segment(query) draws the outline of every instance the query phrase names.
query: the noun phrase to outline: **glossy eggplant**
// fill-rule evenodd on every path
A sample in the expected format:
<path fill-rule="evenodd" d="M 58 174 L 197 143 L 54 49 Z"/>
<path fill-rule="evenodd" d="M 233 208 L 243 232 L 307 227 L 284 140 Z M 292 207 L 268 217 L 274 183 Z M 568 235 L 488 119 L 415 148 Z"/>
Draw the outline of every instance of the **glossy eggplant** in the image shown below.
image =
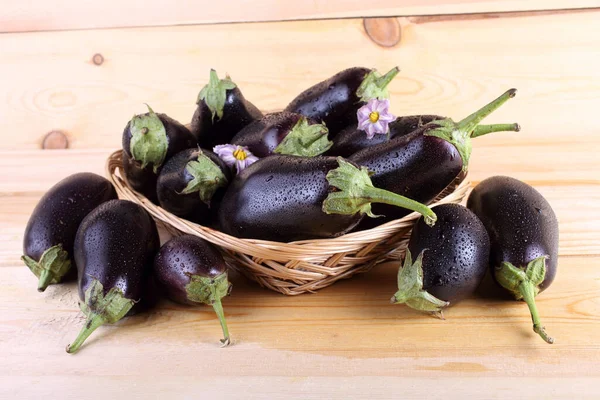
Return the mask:
<path fill-rule="evenodd" d="M 445 308 L 473 294 L 483 279 L 488 268 L 490 249 L 490 241 L 485 227 L 473 212 L 458 204 L 444 204 L 432 208 L 438 218 L 437 223 L 431 228 L 421 218 L 417 221 L 411 234 L 404 264 L 398 274 L 398 290 L 392 299 L 392 303 L 402 303 L 421 311 L 439 313 Z M 416 261 L 412 263 L 412 256 L 417 256 Z"/>
<path fill-rule="evenodd" d="M 538 333 L 546 342 L 553 343 L 553 339 L 547 335 L 541 323 L 535 301 L 535 297 L 550 286 L 554 279 L 557 271 L 559 232 L 558 221 L 548 201 L 534 188 L 516 179 L 502 176 L 494 176 L 483 181 L 472 190 L 467 205 L 481 220 L 489 233 L 491 244 L 490 264 L 495 281 L 514 296 L 518 300 L 524 300 L 528 305 L 532 318 L 534 332 Z"/>
<path fill-rule="evenodd" d="M 416 115 L 412 116 L 406 116 L 398 118 L 389 124 L 389 131 L 388 135 L 376 135 L 370 139 L 367 136 L 365 131 L 357 127 L 357 124 L 350 125 L 337 134 L 333 140 L 333 144 L 326 155 L 333 156 L 349 157 L 360 150 L 388 141 L 393 138 L 406 135 L 427 124 L 432 121 L 445 119 L 445 117 L 434 115 Z"/>
<path fill-rule="evenodd" d="M 215 70 L 211 70 L 209 83 L 203 87 L 198 96 L 196 110 L 192 118 L 191 131 L 202 148 L 213 149 L 215 145 L 231 143 L 231 139 L 243 128 L 250 123 L 263 117 L 262 112 L 244 97 L 238 86 L 227 75 L 225 79 L 219 79 Z"/>
<path fill-rule="evenodd" d="M 230 344 L 230 338 L 221 302 L 222 298 L 230 294 L 232 285 L 228 282 L 227 271 L 227 266 L 223 258 L 216 248 L 201 238 L 189 234 L 173 238 L 163 245 L 157 255 L 154 262 L 154 273 L 157 280 L 169 298 L 178 303 L 191 305 L 208 304 L 212 306 L 220 321 L 224 336 L 221 341 L 225 347 Z"/>
<path fill-rule="evenodd" d="M 215 219 L 219 204 L 227 186 L 232 179 L 230 170 L 220 158 L 211 151 L 199 149 L 186 149 L 172 157 L 162 168 L 157 181 L 157 196 L 161 207 L 178 216 L 203 225 L 208 225 Z"/>
<path fill-rule="evenodd" d="M 370 211 L 371 202 L 384 202 L 401 207 L 407 207 L 426 215 L 428 223 L 435 223 L 435 215 L 429 208 L 404 197 L 373 187 L 366 169 L 360 169 L 341 158 L 327 157 L 305 157 L 278 155 L 273 155 L 259 160 L 239 173 L 228 188 L 222 202 L 219 212 L 220 227 L 224 232 L 237 237 L 281 241 L 290 241 L 324 237 L 335 237 L 343 234 L 351 229 L 362 219 L 364 214 L 372 215 Z"/>
<path fill-rule="evenodd" d="M 262 158 L 274 153 L 281 154 L 313 157 L 321 154 L 328 150 L 332 144 L 328 139 L 328 130 L 323 124 L 314 122 L 299 114 L 284 111 L 265 115 L 264 117 L 249 124 L 244 128 L 232 139 L 231 143 L 247 147 L 254 156 Z"/>
<path fill-rule="evenodd" d="M 515 95 L 517 89 L 511 89 L 495 100 L 469 116 L 457 123 L 449 119 L 438 120 L 429 123 L 405 136 L 397 137 L 386 142 L 362 150 L 352 155 L 349 160 L 372 171 L 372 181 L 375 186 L 407 197 L 425 204 L 429 203 L 461 174 L 467 171 L 471 150 L 471 139 L 488 133 L 502 131 L 519 131 L 519 124 L 502 124 L 481 126 L 477 129 L 479 123 L 487 116 Z M 368 222 L 366 219 L 359 229 L 365 229 L 400 218 L 408 214 L 407 210 L 388 206 L 384 204 L 378 204 L 373 207 L 373 213 L 382 217 Z"/>
<path fill-rule="evenodd" d="M 134 116 L 125 127 L 122 138 L 123 154 L 122 160 L 124 173 L 130 186 L 152 201 L 156 203 L 157 199 L 156 192 L 156 181 L 161 167 L 175 154 L 185 149 L 197 147 L 197 142 L 188 129 L 183 125 L 164 114 L 156 114 L 148 105 L 149 113 Z"/>
<path fill-rule="evenodd" d="M 75 341 L 66 347 L 67 352 L 72 353 L 76 352 L 93 331 L 105 323 L 114 323 L 125 316 L 134 312 L 142 305 L 145 298 L 152 295 L 149 291 L 153 261 L 160 244 L 157 229 L 154 221 L 142 207 L 132 202 L 124 200 L 111 200 L 94 209 L 82 222 L 77 232 L 74 248 L 74 256 L 78 271 L 78 284 L 81 311 L 86 315 L 87 321 Z"/>
<path fill-rule="evenodd" d="M 75 275 L 73 265 L 73 246 L 77 229 L 86 215 L 99 205 L 117 197 L 115 189 L 107 179 L 92 173 L 77 173 L 62 180 L 49 189 L 40 200 L 30 217 L 24 233 L 22 262 L 38 277 L 38 291 L 43 292 L 49 284 L 62 282 L 63 278 Z"/>
<path fill-rule="evenodd" d="M 298 113 L 318 122 L 324 122 L 329 130 L 329 136 L 332 140 L 340 131 L 348 126 L 357 124 L 357 110 L 372 98 L 389 98 L 387 86 L 400 71 L 397 66 L 382 76 L 375 70 L 361 67 L 355 67 L 344 70 L 321 82 L 307 89 L 290 102 L 284 111 Z"/>

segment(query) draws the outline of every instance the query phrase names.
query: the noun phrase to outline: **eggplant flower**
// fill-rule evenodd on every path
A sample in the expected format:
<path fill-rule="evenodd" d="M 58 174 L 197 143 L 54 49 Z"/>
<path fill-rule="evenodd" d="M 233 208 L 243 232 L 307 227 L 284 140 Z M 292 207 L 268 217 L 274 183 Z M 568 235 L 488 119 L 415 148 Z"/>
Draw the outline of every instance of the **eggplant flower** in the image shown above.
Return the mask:
<path fill-rule="evenodd" d="M 366 132 L 368 139 L 372 139 L 376 134 L 387 134 L 389 131 L 389 123 L 394 121 L 396 117 L 388 111 L 389 107 L 389 100 L 387 99 L 380 100 L 380 99 L 375 98 L 368 101 L 368 103 L 357 110 L 358 128 Z"/>
<path fill-rule="evenodd" d="M 247 147 L 230 144 L 216 145 L 213 150 L 222 161 L 229 167 L 235 167 L 237 173 L 241 172 L 244 169 L 258 160 L 258 158 L 251 153 Z"/>

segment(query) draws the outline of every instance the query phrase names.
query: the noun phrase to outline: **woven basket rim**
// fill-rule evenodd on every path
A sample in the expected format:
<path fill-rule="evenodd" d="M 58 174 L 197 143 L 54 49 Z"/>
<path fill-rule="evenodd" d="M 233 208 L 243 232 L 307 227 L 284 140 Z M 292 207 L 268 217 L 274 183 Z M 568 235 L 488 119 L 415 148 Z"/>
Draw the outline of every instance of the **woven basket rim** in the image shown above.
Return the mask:
<path fill-rule="evenodd" d="M 421 215 L 415 212 L 404 217 L 378 226 L 371 229 L 347 233 L 338 237 L 313 239 L 289 242 L 279 242 L 256 239 L 238 238 L 208 227 L 203 226 L 176 216 L 153 203 L 130 187 L 122 172 L 122 150 L 116 150 L 107 158 L 106 167 L 106 173 L 121 197 L 135 202 L 142 205 L 151 215 L 166 224 L 182 232 L 197 235 L 201 233 L 201 237 L 216 245 L 238 253 L 243 253 L 255 258 L 286 262 L 292 260 L 315 261 L 322 258 L 324 254 L 333 254 L 353 252 L 369 244 L 388 239 L 401 228 L 411 225 Z M 450 194 L 430 204 L 432 206 L 455 202 L 465 196 L 470 187 L 467 175 L 458 187 Z"/>

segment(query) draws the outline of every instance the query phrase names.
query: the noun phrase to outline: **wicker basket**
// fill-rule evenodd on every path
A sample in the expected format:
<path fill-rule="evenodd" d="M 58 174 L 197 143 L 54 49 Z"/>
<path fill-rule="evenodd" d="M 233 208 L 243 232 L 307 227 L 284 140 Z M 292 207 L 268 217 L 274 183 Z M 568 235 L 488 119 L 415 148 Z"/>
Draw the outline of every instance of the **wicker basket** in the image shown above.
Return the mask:
<path fill-rule="evenodd" d="M 412 213 L 401 219 L 389 222 L 372 229 L 347 234 L 336 238 L 307 240 L 287 243 L 237 238 L 216 230 L 202 226 L 178 217 L 166 211 L 129 187 L 122 172 L 122 150 L 114 152 L 108 159 L 106 165 L 108 177 L 113 183 L 120 197 L 137 203 L 144 207 L 158 223 L 174 234 L 186 233 L 198 236 L 216 245 L 223 253 L 229 265 L 244 275 L 263 286 L 287 295 L 294 295 L 315 291 L 328 286 L 337 281 L 369 270 L 376 265 L 385 261 L 402 259 L 412 226 L 420 214 Z M 461 202 L 469 187 L 468 176 L 459 186 L 447 189 L 432 205 Z"/>

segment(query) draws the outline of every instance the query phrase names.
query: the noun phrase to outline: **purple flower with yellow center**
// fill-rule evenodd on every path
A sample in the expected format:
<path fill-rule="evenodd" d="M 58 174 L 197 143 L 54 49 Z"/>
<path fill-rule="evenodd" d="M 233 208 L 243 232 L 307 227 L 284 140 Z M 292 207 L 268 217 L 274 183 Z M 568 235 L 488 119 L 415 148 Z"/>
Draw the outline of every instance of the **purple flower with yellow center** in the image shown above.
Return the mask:
<path fill-rule="evenodd" d="M 216 145 L 213 150 L 223 161 L 227 166 L 231 167 L 235 166 L 237 173 L 241 171 L 258 160 L 258 158 L 251 153 L 247 147 L 230 144 Z"/>
<path fill-rule="evenodd" d="M 365 131 L 368 139 L 372 139 L 375 134 L 387 134 L 389 130 L 389 123 L 394 121 L 396 117 L 388 111 L 389 107 L 389 100 L 385 99 L 381 100 L 373 97 L 366 105 L 357 110 L 358 128 Z"/>

